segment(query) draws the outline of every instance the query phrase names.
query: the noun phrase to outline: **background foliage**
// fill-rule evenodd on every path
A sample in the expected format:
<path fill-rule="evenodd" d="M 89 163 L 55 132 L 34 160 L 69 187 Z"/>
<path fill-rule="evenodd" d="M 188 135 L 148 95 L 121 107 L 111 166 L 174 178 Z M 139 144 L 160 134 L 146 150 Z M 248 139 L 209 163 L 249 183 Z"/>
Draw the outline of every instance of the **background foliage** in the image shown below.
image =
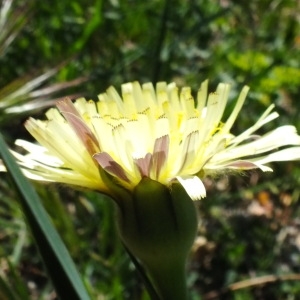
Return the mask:
<path fill-rule="evenodd" d="M 209 77 L 212 90 L 220 80 L 232 83 L 232 102 L 244 84 L 251 86 L 251 92 L 234 130 L 238 132 L 250 126 L 271 103 L 275 103 L 281 117 L 271 125 L 293 124 L 300 130 L 299 112 L 300 80 L 300 7 L 297 0 L 270 0 L 238 1 L 234 0 L 206 1 L 153 0 L 149 1 L 119 0 L 34 1 L 14 0 L 2 0 L 0 26 L 0 129 L 11 144 L 17 138 L 31 139 L 22 126 L 29 114 L 41 117 L 45 107 L 58 97 L 81 94 L 94 99 L 110 85 L 118 86 L 125 81 L 176 81 L 180 86 L 191 85 L 195 92 L 201 81 Z M 226 175 L 216 179 L 207 178 L 208 198 L 198 203 L 200 216 L 199 235 L 191 255 L 189 282 L 194 299 L 298 299 L 300 295 L 300 274 L 299 163 L 273 164 L 274 173 L 251 172 L 237 178 Z M 101 195 L 87 191 L 75 191 L 63 186 L 35 184 L 43 203 L 71 253 L 93 299 L 147 299 L 145 292 L 117 237 L 114 225 L 113 204 Z M 57 299 L 23 219 L 22 212 L 16 201 L 18 196 L 7 174 L 0 175 L 0 298 L 7 287 L 16 297 L 3 299 Z M 10 11 L 4 14 L 6 6 L 11 2 Z"/>

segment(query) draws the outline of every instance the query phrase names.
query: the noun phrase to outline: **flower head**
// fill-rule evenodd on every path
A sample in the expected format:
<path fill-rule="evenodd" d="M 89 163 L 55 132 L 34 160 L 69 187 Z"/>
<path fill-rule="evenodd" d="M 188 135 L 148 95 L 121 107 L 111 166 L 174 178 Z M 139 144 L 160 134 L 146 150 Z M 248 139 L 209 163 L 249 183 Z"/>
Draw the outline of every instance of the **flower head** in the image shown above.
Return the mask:
<path fill-rule="evenodd" d="M 273 161 L 300 159 L 300 147 L 289 147 L 278 151 L 278 147 L 290 145 L 300 145 L 300 137 L 293 126 L 282 126 L 262 136 L 253 135 L 258 129 L 278 116 L 277 112 L 272 112 L 274 105 L 270 106 L 253 126 L 235 137 L 230 131 L 242 107 L 249 88 L 243 88 L 228 119 L 221 121 L 228 100 L 230 88 L 229 84 L 219 83 L 216 92 L 208 94 L 208 81 L 201 83 L 195 102 L 189 87 L 185 87 L 179 90 L 175 84 L 158 83 L 155 89 L 151 83 L 141 85 L 137 82 L 122 84 L 122 98 L 112 86 L 103 94 L 99 94 L 99 101 L 88 101 L 83 98 L 77 99 L 74 103 L 69 99 L 58 101 L 56 107 L 46 111 L 47 120 L 43 121 L 30 118 L 25 124 L 26 128 L 41 145 L 38 145 L 17 139 L 17 144 L 29 152 L 25 155 L 15 154 L 25 174 L 32 179 L 66 183 L 91 188 L 107 193 L 111 192 L 105 183 L 99 170 L 107 172 L 114 182 L 131 192 L 142 179 L 146 177 L 168 186 L 174 181 L 178 181 L 193 200 L 205 197 L 206 191 L 201 179 L 204 175 L 217 173 L 225 169 L 242 170 L 258 168 L 264 171 L 272 171 L 266 164 Z"/>

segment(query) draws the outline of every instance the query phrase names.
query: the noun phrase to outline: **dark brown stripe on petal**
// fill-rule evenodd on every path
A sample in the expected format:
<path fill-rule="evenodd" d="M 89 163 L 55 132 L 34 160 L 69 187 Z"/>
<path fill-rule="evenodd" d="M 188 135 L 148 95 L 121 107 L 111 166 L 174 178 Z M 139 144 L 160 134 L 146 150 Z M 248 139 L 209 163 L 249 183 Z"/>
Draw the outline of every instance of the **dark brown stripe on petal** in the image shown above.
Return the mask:
<path fill-rule="evenodd" d="M 252 169 L 259 168 L 259 166 L 252 162 L 244 160 L 238 160 L 236 161 L 235 161 L 225 165 L 225 167 L 230 168 L 234 168 L 238 169 L 247 170 Z"/>
<path fill-rule="evenodd" d="M 162 168 L 167 160 L 169 149 L 169 135 L 165 135 L 161 137 L 156 139 L 155 141 L 153 153 L 152 162 L 152 168 L 154 172 L 156 179 L 157 179 L 159 175 Z"/>
<path fill-rule="evenodd" d="M 145 157 L 143 158 L 134 159 L 134 161 L 139 170 L 140 173 L 142 177 L 148 177 L 150 176 L 150 172 L 152 159 L 152 154 L 148 153 L 147 153 Z"/>
<path fill-rule="evenodd" d="M 56 104 L 57 107 L 61 113 L 66 112 L 67 112 L 74 115 L 78 117 L 80 117 L 80 115 L 76 108 L 75 107 L 71 99 L 69 98 L 64 98 L 64 99 L 57 101 Z"/>
<path fill-rule="evenodd" d="M 98 141 L 95 136 L 91 130 L 86 124 L 70 99 L 67 98 L 57 102 L 57 106 L 60 112 L 65 118 L 85 146 L 90 155 L 92 156 L 96 153 L 99 152 L 100 148 Z"/>
<path fill-rule="evenodd" d="M 177 171 L 179 172 L 184 169 L 184 167 L 190 163 L 193 158 L 194 160 L 195 154 L 195 143 L 196 135 L 198 135 L 198 131 L 193 131 L 187 136 L 183 142 L 183 147 L 181 155 L 183 156 L 181 166 L 179 170 Z"/>
<path fill-rule="evenodd" d="M 116 177 L 129 183 L 130 181 L 126 175 L 126 174 L 124 170 L 121 165 L 118 164 L 108 153 L 104 152 L 100 153 L 94 154 L 93 158 L 97 161 L 102 168 L 110 174 Z"/>

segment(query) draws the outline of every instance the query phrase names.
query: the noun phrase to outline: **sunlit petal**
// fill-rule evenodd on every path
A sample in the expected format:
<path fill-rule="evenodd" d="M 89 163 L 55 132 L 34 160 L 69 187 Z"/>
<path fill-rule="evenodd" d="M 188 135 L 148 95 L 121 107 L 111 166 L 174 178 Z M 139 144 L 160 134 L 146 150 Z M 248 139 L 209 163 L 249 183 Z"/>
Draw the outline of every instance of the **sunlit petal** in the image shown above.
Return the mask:
<path fill-rule="evenodd" d="M 73 102 L 69 99 L 63 99 L 57 103 L 57 107 L 46 111 L 47 120 L 43 121 L 30 118 L 24 125 L 40 145 L 20 140 L 15 143 L 27 152 L 25 155 L 13 152 L 25 175 L 31 179 L 72 184 L 95 189 L 106 193 L 110 192 L 100 174 L 108 173 L 107 180 L 112 180 L 111 189 L 116 184 L 133 192 L 136 186 L 147 177 L 171 188 L 174 182 L 179 182 L 193 200 L 197 200 L 206 196 L 206 191 L 200 176 L 207 174 L 218 174 L 228 170 L 235 171 L 257 169 L 264 171 L 273 171 L 267 164 L 274 161 L 300 160 L 300 138 L 294 126 L 284 125 L 264 134 L 257 134 L 258 129 L 262 130 L 263 126 L 278 117 L 273 104 L 267 109 L 255 123 L 243 132 L 235 136 L 231 130 L 240 113 L 249 89 L 247 86 L 243 88 L 227 120 L 222 119 L 229 98 L 230 84 L 220 83 L 214 93 L 208 93 L 208 81 L 204 81 L 198 90 L 196 104 L 190 87 L 178 88 L 175 83 L 158 82 L 155 88 L 150 82 L 141 85 L 137 82 L 122 84 L 121 95 L 112 87 L 98 96 L 99 102 L 80 98 Z M 0 171 L 5 171 L 4 166 L 0 164 Z"/>

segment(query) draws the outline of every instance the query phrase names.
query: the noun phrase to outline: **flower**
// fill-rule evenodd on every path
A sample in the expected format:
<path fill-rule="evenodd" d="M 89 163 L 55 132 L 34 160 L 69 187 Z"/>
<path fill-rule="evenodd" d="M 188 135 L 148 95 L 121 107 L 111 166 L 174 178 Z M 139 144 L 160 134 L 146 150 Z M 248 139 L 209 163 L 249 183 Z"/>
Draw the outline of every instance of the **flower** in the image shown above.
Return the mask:
<path fill-rule="evenodd" d="M 274 104 L 267 109 L 255 124 L 235 137 L 230 131 L 242 107 L 249 89 L 247 85 L 243 88 L 227 121 L 221 121 L 228 100 L 230 89 L 230 84 L 220 83 L 214 93 L 208 94 L 208 81 L 204 81 L 201 85 L 195 102 L 189 87 L 185 87 L 179 90 L 175 83 L 158 82 L 155 89 L 151 83 L 141 85 L 137 82 L 122 84 L 122 98 L 112 86 L 104 93 L 99 95 L 99 101 L 88 101 L 83 98 L 78 99 L 73 103 L 69 98 L 58 101 L 56 107 L 45 112 L 48 120 L 42 121 L 31 118 L 24 124 L 27 129 L 41 145 L 37 145 L 23 140 L 17 140 L 16 144 L 24 148 L 28 153 L 24 155 L 13 152 L 26 176 L 33 179 L 71 184 L 95 189 L 111 195 L 111 188 L 106 183 L 102 175 L 104 170 L 113 181 L 131 192 L 144 177 L 149 178 L 169 187 L 175 181 L 179 182 L 193 200 L 200 199 L 207 195 L 201 178 L 206 175 L 218 173 L 228 169 L 243 170 L 258 168 L 264 171 L 273 170 L 265 164 L 275 161 L 300 159 L 300 147 L 289 147 L 282 150 L 277 149 L 283 146 L 300 146 L 300 137 L 293 126 L 282 126 L 262 136 L 254 135 L 257 130 L 278 116 L 277 112 L 272 112 Z"/>
<path fill-rule="evenodd" d="M 243 105 L 249 88 L 243 88 L 227 121 L 221 121 L 228 100 L 230 88 L 228 84 L 220 83 L 215 93 L 207 94 L 208 82 L 204 81 L 201 85 L 195 102 L 188 87 L 179 90 L 175 84 L 158 83 L 155 90 L 151 82 L 141 85 L 137 82 L 122 84 L 122 98 L 112 86 L 103 94 L 99 94 L 99 101 L 87 101 L 83 98 L 78 99 L 73 103 L 69 98 L 57 102 L 57 108 L 52 108 L 46 112 L 47 121 L 43 121 L 30 118 L 24 125 L 40 145 L 17 139 L 16 144 L 24 148 L 28 153 L 24 155 L 13 152 L 25 175 L 32 179 L 65 183 L 94 189 L 109 195 L 115 200 L 118 214 L 117 221 L 118 231 L 124 245 L 136 265 L 142 264 L 141 272 L 153 288 L 155 299 L 187 299 L 185 264 L 196 234 L 198 222 L 196 208 L 193 201 L 205 197 L 206 193 L 202 178 L 210 174 L 214 175 L 229 169 L 236 170 L 244 170 L 259 168 L 264 171 L 272 171 L 266 164 L 273 161 L 300 159 L 300 137 L 293 126 L 282 126 L 262 136 L 255 134 L 258 129 L 278 116 L 277 112 L 272 112 L 274 105 L 270 106 L 255 124 L 236 137 L 230 131 Z M 277 149 L 284 146 L 289 146 L 284 149 Z"/>

